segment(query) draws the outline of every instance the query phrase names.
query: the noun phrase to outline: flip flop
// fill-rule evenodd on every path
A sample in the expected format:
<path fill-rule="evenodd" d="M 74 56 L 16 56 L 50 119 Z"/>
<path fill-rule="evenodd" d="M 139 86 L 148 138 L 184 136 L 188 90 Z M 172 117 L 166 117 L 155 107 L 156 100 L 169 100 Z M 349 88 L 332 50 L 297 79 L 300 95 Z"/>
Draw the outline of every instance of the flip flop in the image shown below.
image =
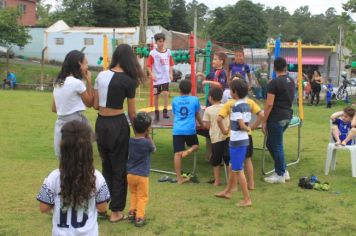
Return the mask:
<path fill-rule="evenodd" d="M 231 199 L 231 197 L 227 197 L 226 195 L 214 194 L 215 197 L 220 198 L 227 199 L 227 200 Z"/>
<path fill-rule="evenodd" d="M 121 214 L 123 215 L 119 218 L 115 220 L 108 220 L 112 223 L 116 223 L 121 221 L 128 220 L 128 216 L 124 214 Z"/>
<path fill-rule="evenodd" d="M 215 182 L 215 180 L 213 179 L 206 182 L 209 184 L 214 184 Z"/>

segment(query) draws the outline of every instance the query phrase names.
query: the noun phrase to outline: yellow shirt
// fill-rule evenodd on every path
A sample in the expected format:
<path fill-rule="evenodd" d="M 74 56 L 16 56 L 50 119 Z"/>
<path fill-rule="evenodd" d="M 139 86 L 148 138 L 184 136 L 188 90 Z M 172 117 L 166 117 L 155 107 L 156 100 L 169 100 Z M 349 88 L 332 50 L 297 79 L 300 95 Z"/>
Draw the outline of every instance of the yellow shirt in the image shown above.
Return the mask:
<path fill-rule="evenodd" d="M 234 105 L 236 102 L 236 100 L 232 99 L 230 99 L 224 104 L 219 113 L 219 117 L 220 116 L 224 118 L 229 117 L 231 113 L 231 109 Z M 262 111 L 260 107 L 256 102 L 249 98 L 247 98 L 247 102 L 251 109 L 251 113 L 255 115 Z M 251 134 L 251 132 L 248 133 Z"/>
<path fill-rule="evenodd" d="M 227 136 L 223 134 L 218 126 L 217 121 L 217 119 L 219 115 L 219 111 L 223 108 L 224 104 L 216 104 L 218 105 L 213 105 L 206 108 L 205 113 L 204 111 L 203 121 L 208 122 L 210 122 L 210 126 L 209 133 L 211 139 L 211 143 L 215 143 L 220 142 L 226 140 Z M 224 126 L 226 127 L 230 124 L 228 123 L 230 122 L 228 117 L 225 117 L 223 121 Z"/>

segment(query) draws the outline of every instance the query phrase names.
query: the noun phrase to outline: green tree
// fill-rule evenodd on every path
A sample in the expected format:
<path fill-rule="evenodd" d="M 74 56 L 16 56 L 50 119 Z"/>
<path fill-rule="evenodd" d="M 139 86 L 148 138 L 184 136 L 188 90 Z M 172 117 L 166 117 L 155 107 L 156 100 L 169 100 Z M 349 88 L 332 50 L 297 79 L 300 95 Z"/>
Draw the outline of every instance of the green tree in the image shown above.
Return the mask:
<path fill-rule="evenodd" d="M 267 34 L 268 37 L 276 38 L 281 35 L 283 39 L 287 39 L 289 41 L 290 39 L 296 37 L 294 36 L 295 30 L 295 24 L 290 20 L 291 16 L 287 10 L 286 7 L 280 6 L 276 6 L 274 9 L 267 7 L 264 13 L 265 20 L 267 24 L 268 29 Z"/>
<path fill-rule="evenodd" d="M 213 16 L 212 23 L 209 28 L 209 33 L 214 40 L 225 42 L 236 43 L 249 47 L 264 47 L 267 37 L 267 24 L 263 15 L 263 8 L 260 4 L 255 4 L 248 0 L 240 0 L 233 6 L 229 6 L 222 8 L 218 8 L 213 11 Z"/>
<path fill-rule="evenodd" d="M 198 37 L 206 38 L 207 36 L 208 20 L 208 16 L 209 8 L 203 3 L 199 3 L 195 0 L 191 1 L 193 2 L 187 4 L 186 8 L 187 14 L 187 22 L 192 30 L 194 26 L 195 9 L 197 9 L 197 33 Z"/>
<path fill-rule="evenodd" d="M 125 10 L 127 14 L 127 20 L 128 26 L 138 26 L 140 22 L 140 0 L 126 0 L 126 4 L 127 8 Z"/>
<path fill-rule="evenodd" d="M 172 0 L 171 5 L 171 12 L 170 25 L 170 29 L 177 31 L 184 32 L 189 33 L 192 29 L 187 22 L 187 16 L 185 0 Z"/>
<path fill-rule="evenodd" d="M 52 17 L 51 19 L 51 15 L 50 11 L 52 6 L 50 5 L 52 4 L 44 4 L 43 0 L 39 0 L 36 4 L 36 13 L 38 17 L 37 26 L 45 26 L 45 27 L 49 26 L 54 23 Z"/>
<path fill-rule="evenodd" d="M 171 13 L 170 4 L 170 0 L 149 0 L 148 3 L 148 25 L 160 25 L 165 28 L 168 29 L 170 28 L 170 19 L 172 15 Z"/>
<path fill-rule="evenodd" d="M 91 17 L 95 17 L 95 26 L 102 27 L 113 27 L 128 26 L 129 24 L 128 19 L 127 21 L 128 13 L 132 11 L 127 11 L 128 6 L 127 5 L 127 0 L 94 0 L 93 5 L 93 16 Z"/>
<path fill-rule="evenodd" d="M 59 20 L 60 19 L 64 20 L 66 23 L 72 26 L 92 26 L 96 24 L 96 19 L 94 15 L 94 10 L 93 5 L 95 0 L 62 0 L 62 3 L 61 8 L 56 11 L 53 15 L 53 19 Z"/>
<path fill-rule="evenodd" d="M 346 11 L 351 11 L 352 13 L 356 13 L 356 0 L 349 0 L 347 3 L 343 4 L 343 9 Z"/>
<path fill-rule="evenodd" d="M 18 20 L 21 16 L 21 14 L 19 10 L 15 8 L 7 8 L 3 9 L 0 9 L 0 44 L 3 45 L 7 46 L 13 44 L 18 46 L 22 46 L 26 45 L 31 38 L 27 30 L 24 26 L 18 24 Z"/>

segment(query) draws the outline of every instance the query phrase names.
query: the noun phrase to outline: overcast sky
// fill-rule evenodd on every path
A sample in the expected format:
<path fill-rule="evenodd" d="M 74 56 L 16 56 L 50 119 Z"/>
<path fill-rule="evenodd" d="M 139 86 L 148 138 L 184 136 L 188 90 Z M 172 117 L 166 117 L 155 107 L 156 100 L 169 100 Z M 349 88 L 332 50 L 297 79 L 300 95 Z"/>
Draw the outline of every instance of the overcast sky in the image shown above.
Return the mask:
<path fill-rule="evenodd" d="M 324 13 L 329 7 L 334 7 L 339 15 L 342 11 L 342 3 L 346 3 L 348 0 L 251 0 L 255 3 L 259 3 L 272 8 L 276 6 L 285 6 L 289 12 L 293 13 L 295 9 L 299 8 L 301 6 L 308 5 L 311 13 L 316 14 Z M 229 4 L 235 4 L 238 0 L 197 0 L 198 2 L 206 4 L 211 10 L 217 7 L 221 7 L 225 6 Z M 56 5 L 61 0 L 46 0 L 45 2 Z M 356 15 L 353 13 L 353 19 L 356 19 Z M 187 3 L 193 0 L 186 0 Z"/>

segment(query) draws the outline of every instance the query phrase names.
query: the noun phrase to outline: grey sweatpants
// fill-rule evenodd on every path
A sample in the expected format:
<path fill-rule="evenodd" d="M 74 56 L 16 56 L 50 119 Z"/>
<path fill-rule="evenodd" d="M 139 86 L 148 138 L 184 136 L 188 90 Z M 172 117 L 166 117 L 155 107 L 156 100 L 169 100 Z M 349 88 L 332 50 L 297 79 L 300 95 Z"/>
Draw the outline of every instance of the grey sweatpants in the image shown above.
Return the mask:
<path fill-rule="evenodd" d="M 54 134 L 54 151 L 58 159 L 60 159 L 60 150 L 61 134 L 61 130 L 65 123 L 75 120 L 80 121 L 85 123 L 90 127 L 91 127 L 89 122 L 82 112 L 80 111 L 81 112 L 76 112 L 72 114 L 63 116 L 58 116 L 58 117 L 55 123 Z"/>

